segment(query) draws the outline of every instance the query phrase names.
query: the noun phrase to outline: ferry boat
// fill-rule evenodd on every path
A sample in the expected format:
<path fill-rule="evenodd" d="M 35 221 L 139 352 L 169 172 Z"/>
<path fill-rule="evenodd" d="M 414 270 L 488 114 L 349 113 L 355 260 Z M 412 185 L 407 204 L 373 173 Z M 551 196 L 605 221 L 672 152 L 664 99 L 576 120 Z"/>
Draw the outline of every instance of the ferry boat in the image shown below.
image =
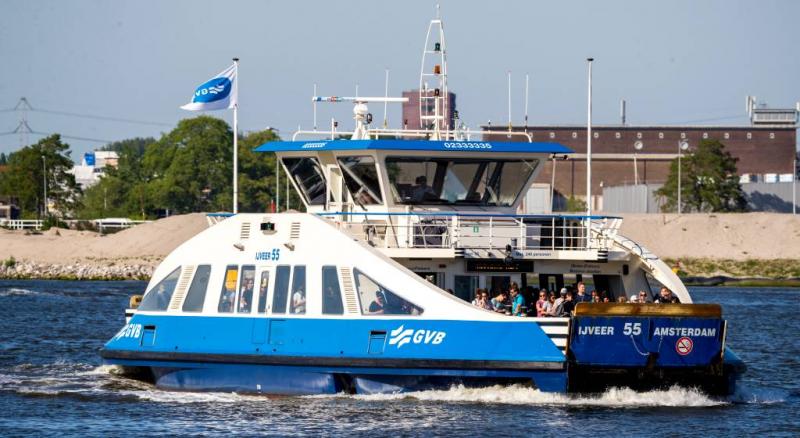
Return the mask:
<path fill-rule="evenodd" d="M 572 151 L 561 144 L 534 142 L 525 131 L 491 136 L 483 131 L 472 132 L 447 119 L 447 91 L 443 26 L 439 18 L 430 23 L 425 52 L 439 58 L 431 76 L 434 88 L 420 80 L 420 131 L 372 126 L 368 103 L 399 102 L 405 98 L 315 97 L 315 101 L 354 103 L 354 131 L 297 131 L 291 141 L 269 142 L 255 150 L 274 153 L 307 212 L 257 213 L 216 216 L 214 224 L 177 248 L 157 267 L 138 308 L 129 310 L 127 323 L 100 351 L 105 363 L 121 366 L 127 375 L 153 382 L 159 389 L 277 394 L 387 393 L 449 387 L 520 384 L 551 392 L 594 392 L 618 385 L 643 390 L 676 385 L 698 387 L 711 394 L 731 394 L 745 366 L 726 345 L 727 325 L 718 304 L 696 304 L 678 276 L 654 254 L 619 233 L 622 218 L 596 215 L 523 214 L 520 207 L 532 182 L 548 161 Z M 568 317 L 514 316 L 471 305 L 474 290 L 506 291 L 512 283 L 557 291 L 580 280 L 606 292 L 612 303 L 579 302 Z M 644 292 L 652 302 L 661 286 L 668 288 L 681 304 L 616 303 L 617 298 Z"/>

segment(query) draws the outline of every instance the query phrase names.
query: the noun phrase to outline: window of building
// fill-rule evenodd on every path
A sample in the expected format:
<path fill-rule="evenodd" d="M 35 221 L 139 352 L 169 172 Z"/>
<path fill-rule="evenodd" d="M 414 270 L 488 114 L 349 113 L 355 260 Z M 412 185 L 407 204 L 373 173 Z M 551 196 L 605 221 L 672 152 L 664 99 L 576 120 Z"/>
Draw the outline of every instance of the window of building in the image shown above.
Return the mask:
<path fill-rule="evenodd" d="M 259 285 L 258 305 L 257 312 L 261 314 L 265 313 L 269 286 L 269 270 L 265 270 L 261 273 L 261 277 Z"/>
<path fill-rule="evenodd" d="M 276 269 L 276 274 L 275 285 L 273 295 L 272 314 L 282 314 L 286 313 L 286 309 L 288 293 L 290 272 L 289 266 L 278 266 Z"/>
<path fill-rule="evenodd" d="M 658 138 L 663 140 L 664 138 L 664 134 L 663 132 L 659 132 L 658 137 Z"/>
<path fill-rule="evenodd" d="M 294 267 L 291 292 L 292 291 L 290 306 L 290 313 L 295 314 L 306 314 L 306 267 L 303 265 L 299 265 Z"/>
<path fill-rule="evenodd" d="M 423 309 L 404 299 L 395 294 L 373 280 L 357 269 L 353 271 L 357 291 L 360 299 L 362 314 L 369 315 L 422 315 Z"/>
<path fill-rule="evenodd" d="M 166 311 L 176 287 L 181 271 L 181 267 L 178 267 L 169 274 L 146 293 L 137 310 L 146 311 Z"/>
<path fill-rule="evenodd" d="M 746 135 L 746 137 L 748 140 L 752 139 L 752 133 L 748 132 Z"/>
<path fill-rule="evenodd" d="M 253 296 L 255 284 L 255 265 L 243 265 L 241 271 L 241 280 L 237 302 L 237 313 L 251 313 Z"/>
<path fill-rule="evenodd" d="M 336 267 L 332 266 L 322 266 L 322 288 L 323 292 L 322 299 L 322 313 L 327 314 L 340 315 L 344 313 L 340 286 Z"/>
<path fill-rule="evenodd" d="M 238 265 L 228 265 L 226 269 L 218 306 L 218 313 L 229 313 L 233 312 L 236 295 L 236 289 L 238 281 Z"/>
<path fill-rule="evenodd" d="M 297 157 L 295 158 L 283 158 L 282 161 L 288 172 L 292 177 L 299 188 L 302 196 L 309 205 L 324 205 L 325 201 L 326 185 L 324 177 L 324 172 L 317 159 L 312 157 Z"/>
<path fill-rule="evenodd" d="M 375 161 L 371 156 L 350 156 L 348 157 L 339 157 L 338 161 L 342 171 L 346 185 L 356 203 L 367 205 L 381 204 L 382 200 L 381 191 Z"/>
<path fill-rule="evenodd" d="M 620 132 L 616 132 L 615 134 L 615 138 L 617 139 L 621 139 L 621 134 Z"/>
<path fill-rule="evenodd" d="M 183 312 L 202 312 L 211 270 L 211 265 L 199 265 L 196 270 L 182 307 Z"/>
<path fill-rule="evenodd" d="M 494 206 L 510 206 L 526 188 L 526 184 L 538 164 L 538 160 L 427 157 L 386 157 L 386 166 L 395 202 L 401 204 L 448 205 Z"/>

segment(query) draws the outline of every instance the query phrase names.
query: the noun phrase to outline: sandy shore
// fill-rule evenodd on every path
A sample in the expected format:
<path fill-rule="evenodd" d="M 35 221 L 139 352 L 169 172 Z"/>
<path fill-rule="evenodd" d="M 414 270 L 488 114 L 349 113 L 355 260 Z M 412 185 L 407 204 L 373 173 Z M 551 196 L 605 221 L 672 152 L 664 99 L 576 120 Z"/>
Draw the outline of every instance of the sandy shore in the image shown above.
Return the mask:
<path fill-rule="evenodd" d="M 0 277 L 45 278 L 147 278 L 154 267 L 177 246 L 208 227 L 205 214 L 198 213 L 171 217 L 105 236 L 93 232 L 53 229 L 34 236 L 21 231 L 0 230 Z M 748 213 L 744 214 L 625 215 L 621 233 L 646 247 L 663 258 L 677 259 L 762 260 L 787 259 L 800 259 L 800 218 L 788 214 Z M 16 266 L 6 266 L 2 261 L 15 258 Z"/>

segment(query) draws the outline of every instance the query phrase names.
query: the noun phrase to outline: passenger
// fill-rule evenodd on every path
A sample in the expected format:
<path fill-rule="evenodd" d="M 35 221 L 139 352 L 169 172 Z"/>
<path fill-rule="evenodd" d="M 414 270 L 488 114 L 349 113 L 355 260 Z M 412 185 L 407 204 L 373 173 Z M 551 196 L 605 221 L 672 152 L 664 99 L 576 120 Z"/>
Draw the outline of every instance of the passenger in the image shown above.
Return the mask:
<path fill-rule="evenodd" d="M 268 275 L 262 275 L 261 283 L 259 290 L 259 312 L 264 313 L 266 306 L 266 302 L 268 290 Z"/>
<path fill-rule="evenodd" d="M 547 301 L 543 306 L 543 315 L 544 317 L 548 317 L 552 316 L 552 312 L 554 303 L 556 297 L 554 292 L 549 292 L 548 294 Z"/>
<path fill-rule="evenodd" d="M 585 291 L 586 288 L 584 283 L 582 282 L 578 282 L 577 287 L 577 294 L 574 298 L 575 303 L 584 302 L 589 302 L 591 301 L 591 297 L 586 294 Z"/>
<path fill-rule="evenodd" d="M 560 291 L 559 296 L 554 302 L 550 312 L 550 316 L 557 317 L 561 309 L 562 305 L 566 298 L 567 294 L 567 289 L 563 287 Z"/>
<path fill-rule="evenodd" d="M 480 307 L 480 301 L 482 298 L 482 290 L 481 288 L 477 288 L 475 292 L 475 297 L 472 301 L 471 303 L 473 306 Z"/>
<path fill-rule="evenodd" d="M 539 298 L 536 302 L 536 316 L 541 317 L 545 316 L 546 311 L 545 306 L 549 304 L 547 298 L 547 293 L 546 289 L 541 289 L 539 293 Z"/>
<path fill-rule="evenodd" d="M 235 297 L 235 285 L 233 289 L 226 286 L 223 291 L 221 300 L 218 307 L 218 312 L 226 313 L 233 312 Z"/>
<path fill-rule="evenodd" d="M 511 314 L 515 316 L 525 316 L 524 311 L 525 303 L 525 299 L 519 292 L 517 284 L 512 282 L 510 290 L 511 303 L 512 307 L 511 310 Z"/>
<path fill-rule="evenodd" d="M 647 303 L 649 300 L 646 292 L 642 290 L 640 290 L 638 294 L 638 302 L 641 303 Z"/>
<path fill-rule="evenodd" d="M 424 175 L 419 175 L 415 180 L 415 184 L 412 188 L 412 201 L 416 202 L 420 202 L 432 197 L 435 198 L 436 194 L 432 188 L 427 185 L 427 177 Z"/>
<path fill-rule="evenodd" d="M 607 296 L 603 296 L 603 301 L 601 302 L 606 303 L 610 302 L 610 298 Z"/>
<path fill-rule="evenodd" d="M 252 299 L 253 293 L 254 284 L 253 279 L 246 279 L 241 286 L 239 297 L 239 305 L 238 312 L 249 313 Z"/>
<path fill-rule="evenodd" d="M 488 292 L 485 288 L 482 291 L 482 296 L 481 307 L 486 310 L 493 310 L 492 303 L 491 305 L 490 300 Z"/>
<path fill-rule="evenodd" d="M 638 295 L 636 294 L 634 294 L 632 295 L 631 296 L 629 300 L 629 303 L 638 303 Z"/>
<path fill-rule="evenodd" d="M 168 306 L 171 299 L 171 297 L 166 293 L 166 289 L 164 285 L 160 284 L 156 293 L 157 303 L 158 309 L 167 309 Z"/>
<path fill-rule="evenodd" d="M 620 303 L 627 303 L 627 300 L 625 296 L 623 295 L 622 295 L 618 297 L 617 302 Z"/>
<path fill-rule="evenodd" d="M 323 313 L 330 314 L 339 314 L 343 313 L 343 307 L 342 303 L 341 298 L 331 286 L 327 286 L 325 290 L 324 298 L 323 303 Z M 265 296 L 267 291 L 264 291 Z"/>
<path fill-rule="evenodd" d="M 505 294 L 501 292 L 496 297 L 491 300 L 491 304 L 494 311 L 500 313 L 505 313 L 506 309 L 506 305 L 505 303 L 506 299 Z"/>
<path fill-rule="evenodd" d="M 563 317 L 570 317 L 574 309 L 576 304 L 573 300 L 572 292 L 568 291 L 566 296 L 564 300 L 561 305 L 561 308 L 558 313 L 558 316 Z"/>
<path fill-rule="evenodd" d="M 597 290 L 593 290 L 591 293 L 591 295 L 590 302 L 595 303 L 601 302 L 601 299 L 599 294 Z"/>
<path fill-rule="evenodd" d="M 676 304 L 680 304 L 680 302 L 679 298 L 675 295 L 673 294 L 672 298 L 671 299 L 670 303 Z"/>
<path fill-rule="evenodd" d="M 382 291 L 377 291 L 375 300 L 369 305 L 368 312 L 370 314 L 384 314 L 385 308 L 386 303 L 385 298 L 381 292 Z"/>
<path fill-rule="evenodd" d="M 298 314 L 305 314 L 306 296 L 304 290 L 299 289 L 292 295 L 292 307 L 293 313 Z"/>
<path fill-rule="evenodd" d="M 655 298 L 654 303 L 673 303 L 673 297 L 677 299 L 671 291 L 666 287 L 662 287 L 658 296 Z"/>

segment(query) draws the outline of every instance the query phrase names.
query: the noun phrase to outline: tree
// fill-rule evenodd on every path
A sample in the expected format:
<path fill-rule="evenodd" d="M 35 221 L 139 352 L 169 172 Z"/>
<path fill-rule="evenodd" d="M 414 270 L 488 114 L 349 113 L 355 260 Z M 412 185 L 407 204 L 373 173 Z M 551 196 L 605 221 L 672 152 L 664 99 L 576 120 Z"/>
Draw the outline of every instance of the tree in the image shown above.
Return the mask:
<path fill-rule="evenodd" d="M 7 157 L 5 153 L 0 153 L 0 165 L 3 165 L 7 164 Z"/>
<path fill-rule="evenodd" d="M 723 144 L 717 140 L 702 140 L 695 151 L 681 159 L 681 206 L 683 211 L 712 212 L 740 212 L 746 210 L 747 202 L 740 185 L 736 164 L 737 160 L 726 151 Z M 671 164 L 669 176 L 663 187 L 655 193 L 665 201 L 662 207 L 662 212 L 677 211 L 678 176 L 678 162 L 677 157 Z"/>
<path fill-rule="evenodd" d="M 47 198 L 52 205 L 53 211 L 65 216 L 72 213 L 79 201 L 80 189 L 75 181 L 74 175 L 67 172 L 72 169 L 73 165 L 68 144 L 62 142 L 59 134 L 54 134 L 43 139 L 33 145 L 25 147 L 9 155 L 7 168 L 0 176 L 0 192 L 17 198 L 23 217 L 37 217 L 37 212 L 41 211 L 45 178 L 47 182 Z"/>

